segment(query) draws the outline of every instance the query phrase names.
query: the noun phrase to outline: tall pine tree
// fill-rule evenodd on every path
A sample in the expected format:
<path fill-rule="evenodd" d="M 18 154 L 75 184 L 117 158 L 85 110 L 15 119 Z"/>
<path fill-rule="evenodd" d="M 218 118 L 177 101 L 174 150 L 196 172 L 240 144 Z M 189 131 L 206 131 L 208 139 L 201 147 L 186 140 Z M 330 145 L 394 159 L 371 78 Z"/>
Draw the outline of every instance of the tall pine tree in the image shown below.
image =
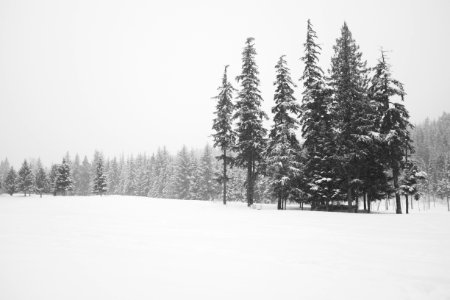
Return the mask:
<path fill-rule="evenodd" d="M 235 90 L 227 78 L 227 70 L 228 66 L 225 66 L 225 68 L 222 80 L 222 84 L 219 88 L 219 95 L 215 97 L 218 101 L 216 108 L 216 117 L 213 124 L 213 130 L 216 132 L 213 134 L 214 142 L 214 147 L 219 147 L 222 152 L 222 154 L 216 158 L 221 161 L 222 159 L 223 169 L 222 175 L 218 179 L 223 185 L 223 203 L 225 206 L 227 199 L 227 183 L 229 179 L 227 175 L 227 167 L 230 163 L 232 159 L 230 153 L 235 141 L 235 134 L 232 128 L 232 118 L 234 107 L 232 101 L 233 93 Z"/>
<path fill-rule="evenodd" d="M 333 91 L 332 106 L 333 125 L 335 133 L 335 157 L 337 161 L 337 171 L 340 182 L 340 193 L 346 197 L 349 211 L 355 209 L 352 205 L 354 199 L 356 202 L 355 211 L 357 211 L 358 198 L 357 191 L 358 187 L 361 183 L 362 171 L 368 150 L 371 146 L 372 139 L 369 134 L 372 124 L 370 108 L 370 104 L 367 97 L 366 63 L 362 61 L 362 55 L 346 23 L 344 24 L 341 31 L 341 36 L 337 39 L 334 48 L 334 56 L 332 57 L 330 75 L 330 84 Z"/>
<path fill-rule="evenodd" d="M 377 131 L 380 133 L 382 144 L 382 156 L 387 165 L 392 171 L 394 189 L 396 200 L 396 213 L 402 214 L 400 195 L 399 177 L 404 165 L 406 153 L 413 151 L 412 142 L 410 135 L 410 130 L 412 126 L 409 121 L 409 115 L 404 105 L 400 101 L 404 100 L 405 92 L 402 83 L 392 78 L 389 65 L 386 61 L 386 57 L 383 51 L 381 56 L 374 70 L 374 74 L 370 81 L 369 96 L 376 104 L 377 117 L 376 122 Z"/>
<path fill-rule="evenodd" d="M 267 119 L 267 115 L 261 108 L 262 99 L 259 88 L 260 81 L 258 77 L 259 72 L 255 60 L 256 52 L 253 38 L 248 38 L 242 54 L 242 73 L 236 78 L 241 86 L 238 96 L 234 118 L 238 120 L 236 128 L 237 140 L 235 149 L 237 154 L 235 158 L 235 163 L 239 166 L 243 167 L 247 170 L 246 189 L 246 197 L 248 206 L 252 205 L 254 201 L 254 186 L 258 171 L 259 164 L 262 160 L 266 145 L 266 136 L 267 132 L 263 125 L 263 120 Z"/>
<path fill-rule="evenodd" d="M 297 102 L 294 96 L 294 85 L 291 78 L 289 69 L 286 64 L 286 61 L 282 55 L 276 65 L 276 80 L 274 84 L 276 88 L 274 97 L 275 105 L 272 109 L 274 116 L 274 123 L 269 135 L 269 142 L 267 152 L 267 166 L 269 174 L 271 177 L 271 185 L 274 193 L 278 199 L 278 209 L 286 208 L 286 203 L 287 199 L 292 193 L 294 178 L 300 174 L 300 146 L 295 132 L 298 127 L 298 116 L 300 112 L 300 106 Z"/>
<path fill-rule="evenodd" d="M 313 28 L 310 20 L 307 21 L 307 33 L 306 42 L 304 43 L 305 53 L 301 59 L 304 63 L 305 67 L 301 79 L 304 88 L 302 100 L 300 121 L 302 126 L 303 146 L 306 155 L 305 166 L 306 190 L 310 197 L 312 208 L 322 205 L 328 207 L 329 201 L 333 199 L 334 191 L 334 186 L 333 182 L 335 177 L 333 170 L 333 164 L 334 146 L 330 110 L 329 112 L 330 100 L 330 92 L 327 88 L 324 79 L 323 71 L 318 64 L 321 47 L 316 43 L 317 35 Z"/>

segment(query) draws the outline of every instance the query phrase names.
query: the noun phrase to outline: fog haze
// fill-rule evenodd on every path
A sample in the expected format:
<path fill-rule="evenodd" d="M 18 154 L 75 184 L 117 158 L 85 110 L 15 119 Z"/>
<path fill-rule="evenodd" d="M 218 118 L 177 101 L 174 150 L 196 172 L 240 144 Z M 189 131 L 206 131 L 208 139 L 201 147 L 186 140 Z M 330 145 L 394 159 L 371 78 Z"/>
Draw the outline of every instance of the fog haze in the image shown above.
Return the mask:
<path fill-rule="evenodd" d="M 25 158 L 40 157 L 45 164 L 59 161 L 66 151 L 90 157 L 96 148 L 107 155 L 151 153 L 164 144 L 172 153 L 184 145 L 198 149 L 209 142 L 215 101 L 211 98 L 217 94 L 224 65 L 229 64 L 230 78 L 234 78 L 240 71 L 242 49 L 246 38 L 252 35 L 255 39 L 264 105 L 268 113 L 273 103 L 275 64 L 280 55 L 285 54 L 294 79 L 298 80 L 304 67 L 300 60 L 306 35 L 306 20 L 311 19 L 323 49 L 320 62 L 324 70 L 328 69 L 333 45 L 345 20 L 370 67 L 376 63 L 381 47 L 388 51 L 394 77 L 403 82 L 407 93 L 406 102 L 413 123 L 440 116 L 443 111 L 450 111 L 450 102 L 448 98 L 450 38 L 449 5 L 447 1 L 305 1 L 85 1 L 49 1 L 5 0 L 0 2 L 0 159 L 6 157 L 16 166 Z M 300 100 L 301 84 L 296 94 Z"/>

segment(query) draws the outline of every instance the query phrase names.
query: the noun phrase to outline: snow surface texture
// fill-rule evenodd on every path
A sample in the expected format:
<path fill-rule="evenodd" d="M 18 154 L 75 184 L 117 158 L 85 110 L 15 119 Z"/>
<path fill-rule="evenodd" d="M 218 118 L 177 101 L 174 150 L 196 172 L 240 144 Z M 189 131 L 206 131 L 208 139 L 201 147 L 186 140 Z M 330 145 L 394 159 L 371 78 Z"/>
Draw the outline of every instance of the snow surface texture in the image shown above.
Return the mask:
<path fill-rule="evenodd" d="M 219 203 L 112 196 L 94 197 L 17 197 L 0 196 L 0 299 L 183 299 L 450 299 L 450 215 L 444 206 L 407 215 L 330 213 L 293 210 L 276 211 L 273 206 L 263 206 L 261 210 L 247 208 L 243 203 L 231 203 L 225 207 Z"/>

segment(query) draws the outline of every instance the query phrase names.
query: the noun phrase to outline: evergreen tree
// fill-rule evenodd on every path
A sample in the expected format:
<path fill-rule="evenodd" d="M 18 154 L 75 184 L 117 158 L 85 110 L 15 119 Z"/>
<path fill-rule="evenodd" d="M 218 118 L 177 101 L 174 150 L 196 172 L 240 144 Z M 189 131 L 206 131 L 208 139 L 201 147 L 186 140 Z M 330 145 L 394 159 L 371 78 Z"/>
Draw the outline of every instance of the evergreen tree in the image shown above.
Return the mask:
<path fill-rule="evenodd" d="M 74 194 L 79 195 L 81 194 L 80 188 L 80 184 L 83 179 L 81 177 L 81 170 L 80 159 L 78 154 L 76 154 L 74 161 L 72 165 L 73 184 L 73 188 Z"/>
<path fill-rule="evenodd" d="M 23 192 L 25 196 L 30 194 L 33 189 L 34 183 L 34 178 L 33 173 L 29 165 L 25 159 L 18 173 L 17 183 L 18 189 L 19 191 Z"/>
<path fill-rule="evenodd" d="M 256 51 L 254 47 L 254 38 L 248 38 L 244 49 L 242 53 L 242 73 L 235 79 L 241 84 L 241 89 L 238 94 L 238 100 L 236 104 L 236 111 L 233 118 L 238 119 L 236 131 L 237 137 L 235 163 L 239 166 L 243 167 L 247 170 L 246 191 L 247 189 L 246 197 L 248 206 L 252 205 L 254 200 L 254 184 L 257 176 L 259 164 L 263 158 L 266 142 L 265 138 L 267 133 L 263 126 L 263 119 L 267 119 L 267 115 L 261 108 L 262 98 L 258 87 L 260 82 L 258 76 L 259 72 L 255 60 Z"/>
<path fill-rule="evenodd" d="M 229 200 L 234 201 L 239 201 L 244 202 L 245 200 L 245 193 L 246 195 L 245 186 L 245 180 L 246 174 L 245 170 L 238 168 L 231 168 L 230 171 L 229 193 Z"/>
<path fill-rule="evenodd" d="M 188 152 L 186 146 L 183 146 L 182 150 L 178 153 L 176 161 L 176 167 L 174 177 L 174 191 L 176 198 L 181 199 L 190 199 L 192 176 L 193 178 L 191 163 Z"/>
<path fill-rule="evenodd" d="M 85 155 L 84 157 L 80 167 L 80 175 L 78 185 L 78 193 L 81 195 L 89 195 L 91 190 L 90 186 L 91 178 L 91 165 L 88 160 L 88 159 Z"/>
<path fill-rule="evenodd" d="M 93 193 L 97 194 L 101 196 L 107 191 L 106 175 L 104 174 L 103 169 L 103 160 L 101 156 L 97 159 L 97 163 L 95 176 L 93 180 Z"/>
<path fill-rule="evenodd" d="M 176 196 L 171 180 L 173 173 L 172 160 L 165 146 L 163 149 L 158 149 L 155 161 L 155 173 L 156 179 L 152 188 L 153 192 L 152 193 L 152 197 L 161 198 Z"/>
<path fill-rule="evenodd" d="M 276 81 L 274 84 L 276 88 L 274 97 L 275 105 L 272 109 L 274 116 L 274 123 L 269 135 L 269 143 L 267 151 L 267 166 L 269 174 L 271 178 L 270 182 L 274 193 L 278 199 L 278 209 L 285 208 L 287 199 L 291 194 L 294 178 L 299 175 L 300 171 L 299 158 L 300 150 L 300 146 L 296 136 L 295 131 L 298 127 L 298 122 L 297 118 L 300 112 L 300 106 L 295 100 L 293 87 L 295 86 L 291 79 L 289 69 L 286 64 L 286 61 L 282 55 L 276 65 Z"/>
<path fill-rule="evenodd" d="M 335 177 L 333 170 L 334 160 L 333 162 L 334 148 L 330 110 L 330 92 L 325 83 L 322 69 L 318 65 L 319 58 L 321 47 L 316 43 L 317 35 L 313 28 L 310 20 L 307 21 L 307 36 L 305 44 L 304 42 L 305 54 L 301 59 L 304 63 L 305 67 L 301 78 L 304 88 L 301 109 L 301 116 L 300 121 L 302 126 L 303 146 L 306 155 L 305 166 L 306 190 L 310 197 L 312 208 L 318 207 L 319 203 L 328 207 L 329 201 L 333 199 L 334 189 L 333 181 Z"/>
<path fill-rule="evenodd" d="M 151 154 L 153 155 L 149 158 L 148 167 L 148 173 L 149 171 L 148 180 L 148 193 L 144 196 L 151 197 L 152 197 L 153 189 L 155 185 L 156 179 L 156 174 L 155 176 L 156 170 L 156 159 L 154 154 Z"/>
<path fill-rule="evenodd" d="M 203 154 L 200 160 L 200 165 L 198 174 L 197 178 L 199 179 L 198 198 L 202 200 L 210 200 L 214 198 L 216 191 L 214 176 L 214 168 L 212 158 L 212 150 L 209 145 L 205 146 Z M 223 175 L 226 176 L 226 172 L 225 169 Z M 226 204 L 226 199 L 224 199 L 224 204 Z M 224 189 L 227 187 L 224 185 Z"/>
<path fill-rule="evenodd" d="M 420 181 L 426 179 L 427 175 L 425 172 L 420 171 L 417 165 L 413 161 L 409 161 L 405 163 L 405 172 L 401 182 L 400 188 L 405 196 L 405 211 L 407 215 L 409 212 L 408 197 L 414 197 L 417 201 L 420 197 L 420 193 L 418 189 Z"/>
<path fill-rule="evenodd" d="M 58 166 L 58 170 L 55 183 L 55 189 L 56 195 L 59 191 L 62 195 L 67 195 L 67 192 L 69 192 L 73 190 L 73 183 L 70 166 L 68 162 L 67 163 L 66 158 L 64 158 L 61 165 Z"/>
<path fill-rule="evenodd" d="M 13 167 L 11 167 L 5 179 L 4 186 L 5 186 L 5 190 L 8 194 L 12 196 L 17 190 L 17 174 Z"/>
<path fill-rule="evenodd" d="M 6 159 L 0 162 L 0 185 L 2 190 L 5 190 L 5 185 L 4 183 L 6 179 L 7 175 L 10 170 L 10 167 L 8 159 L 6 157 Z"/>
<path fill-rule="evenodd" d="M 189 194 L 188 199 L 195 200 L 201 200 L 200 192 L 202 188 L 201 186 L 202 182 L 200 164 L 199 160 L 194 150 L 192 148 L 189 155 L 189 172 L 190 176 L 189 187 Z"/>
<path fill-rule="evenodd" d="M 399 177 L 405 161 L 404 159 L 407 151 L 412 152 L 413 148 L 409 129 L 413 127 L 409 122 L 409 115 L 404 105 L 398 102 L 396 97 L 403 100 L 405 94 L 402 83 L 392 78 L 389 65 L 387 64 L 384 52 L 383 52 L 375 68 L 375 73 L 371 79 L 369 91 L 369 96 L 376 104 L 376 110 L 377 114 L 376 123 L 377 130 L 380 134 L 382 143 L 382 157 L 392 171 L 393 181 L 396 200 L 396 213 L 402 214 L 400 195 Z"/>
<path fill-rule="evenodd" d="M 108 181 L 109 193 L 112 194 L 120 194 L 119 186 L 120 178 L 120 169 L 116 159 L 115 156 L 111 162 L 108 174 Z"/>
<path fill-rule="evenodd" d="M 149 184 L 150 168 L 148 160 L 146 155 L 139 154 L 136 160 L 135 166 L 136 170 L 136 195 L 143 196 L 147 196 L 149 192 Z"/>
<path fill-rule="evenodd" d="M 356 206 L 355 211 L 357 211 L 357 190 L 362 181 L 361 180 L 363 170 L 368 150 L 371 146 L 372 138 L 369 133 L 373 124 L 371 108 L 367 95 L 366 64 L 362 60 L 362 55 L 345 22 L 341 30 L 341 37 L 337 39 L 334 48 L 334 55 L 332 58 L 330 74 L 330 85 L 333 91 L 333 103 L 332 110 L 333 128 L 336 133 L 334 137 L 336 145 L 335 148 L 336 169 L 340 183 L 340 190 L 338 193 L 346 196 L 349 212 L 353 209 L 352 202 L 355 198 Z"/>
<path fill-rule="evenodd" d="M 450 158 L 447 154 L 445 161 L 443 165 L 444 170 L 441 178 L 438 180 L 437 185 L 437 193 L 442 199 L 446 198 L 448 211 L 450 211 Z"/>
<path fill-rule="evenodd" d="M 219 88 L 219 95 L 214 98 L 218 99 L 215 113 L 216 117 L 213 124 L 213 130 L 216 132 L 213 134 L 214 142 L 214 147 L 219 147 L 222 152 L 222 154 L 216 158 L 222 161 L 223 169 L 222 175 L 218 177 L 218 181 L 223 184 L 223 204 L 226 205 L 227 197 L 227 183 L 230 179 L 227 175 L 227 166 L 232 162 L 232 157 L 230 154 L 232 148 L 235 142 L 235 134 L 232 128 L 232 118 L 234 107 L 232 101 L 233 93 L 235 90 L 227 78 L 227 70 L 228 66 L 225 66 L 224 74 L 222 80 L 222 84 Z"/>
<path fill-rule="evenodd" d="M 49 181 L 50 189 L 54 196 L 56 196 L 57 192 L 56 186 L 56 182 L 59 172 L 59 165 L 55 164 L 54 163 L 51 167 L 49 174 Z"/>
<path fill-rule="evenodd" d="M 35 188 L 37 193 L 42 197 L 42 194 L 49 191 L 50 186 L 49 180 L 46 173 L 44 169 L 40 163 L 38 163 L 36 175 L 35 173 Z"/>
<path fill-rule="evenodd" d="M 136 185 L 136 165 L 135 160 L 133 156 L 130 156 L 127 160 L 125 167 L 124 178 L 123 176 L 124 184 L 123 183 L 124 190 L 124 194 L 129 195 L 136 195 L 136 190 L 137 192 Z"/>

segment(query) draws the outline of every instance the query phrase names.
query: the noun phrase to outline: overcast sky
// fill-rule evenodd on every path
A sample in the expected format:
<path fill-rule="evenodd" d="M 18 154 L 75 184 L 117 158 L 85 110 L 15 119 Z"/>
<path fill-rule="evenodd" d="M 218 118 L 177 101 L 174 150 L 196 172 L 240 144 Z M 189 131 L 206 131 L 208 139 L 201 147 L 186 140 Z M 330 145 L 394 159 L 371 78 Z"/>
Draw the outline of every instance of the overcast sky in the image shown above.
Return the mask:
<path fill-rule="evenodd" d="M 450 112 L 449 86 L 450 52 L 450 6 L 448 1 L 250 1 L 115 1 L 107 0 L 67 1 L 1 0 L 0 6 L 0 160 L 7 156 L 16 166 L 25 158 L 41 157 L 45 164 L 59 161 L 66 151 L 91 156 L 96 148 L 107 155 L 149 153 L 164 145 L 173 153 L 183 145 L 199 148 L 210 142 L 211 127 L 215 102 L 211 97 L 215 96 L 220 83 L 224 65 L 229 64 L 230 79 L 240 72 L 242 50 L 246 37 L 255 37 L 264 108 L 268 111 L 273 104 L 274 67 L 280 55 L 286 54 L 293 78 L 297 81 L 304 67 L 299 60 L 303 53 L 307 19 L 311 18 L 323 49 L 320 62 L 324 70 L 328 69 L 333 46 L 345 20 L 370 66 L 375 64 L 381 47 L 389 51 L 394 76 L 405 84 L 407 95 L 406 102 L 413 123 L 423 121 L 426 117 L 437 118 L 444 111 Z"/>

